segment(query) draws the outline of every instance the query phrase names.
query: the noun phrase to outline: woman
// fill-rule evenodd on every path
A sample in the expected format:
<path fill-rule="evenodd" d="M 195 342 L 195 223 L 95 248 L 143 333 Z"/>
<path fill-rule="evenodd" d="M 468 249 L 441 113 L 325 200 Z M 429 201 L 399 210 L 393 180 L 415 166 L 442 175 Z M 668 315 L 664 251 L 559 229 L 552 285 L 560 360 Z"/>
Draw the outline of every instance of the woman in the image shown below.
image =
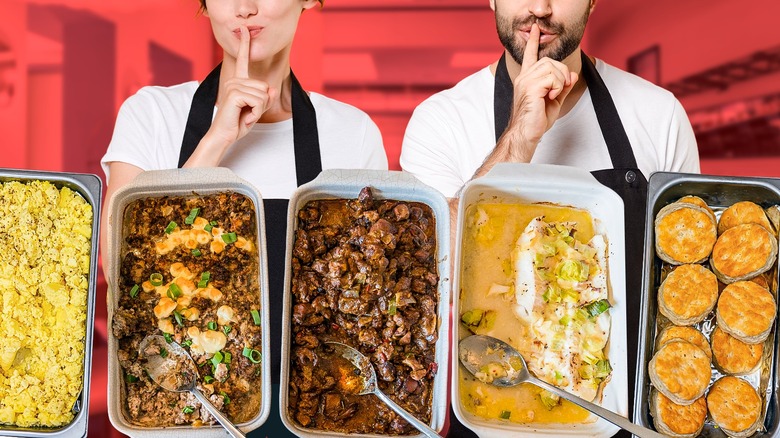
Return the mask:
<path fill-rule="evenodd" d="M 290 69 L 290 50 L 301 13 L 317 5 L 318 0 L 200 0 L 202 11 L 210 20 L 216 41 L 224 50 L 223 60 L 202 83 L 190 82 L 171 87 L 145 87 L 123 104 L 119 112 L 112 140 L 101 162 L 107 179 L 106 199 L 143 171 L 181 167 L 227 167 L 259 189 L 264 199 L 269 262 L 272 374 L 274 391 L 273 404 L 278 403 L 278 389 L 287 202 L 296 187 L 315 178 L 323 168 L 362 168 L 387 169 L 387 160 L 378 128 L 365 113 L 346 104 L 303 90 Z M 278 408 L 273 406 L 268 425 L 279 427 Z M 272 428 L 269 436 L 279 436 L 282 431 Z M 108 218 L 104 215 L 103 230 Z"/>

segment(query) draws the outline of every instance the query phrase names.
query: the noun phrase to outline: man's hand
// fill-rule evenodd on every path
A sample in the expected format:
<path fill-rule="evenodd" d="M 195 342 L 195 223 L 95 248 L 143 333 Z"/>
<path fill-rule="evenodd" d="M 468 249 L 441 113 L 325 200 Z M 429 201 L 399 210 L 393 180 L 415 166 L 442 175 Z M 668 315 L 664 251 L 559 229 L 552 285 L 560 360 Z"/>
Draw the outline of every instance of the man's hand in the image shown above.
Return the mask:
<path fill-rule="evenodd" d="M 210 130 L 216 138 L 229 145 L 246 135 L 269 107 L 277 91 L 273 89 L 265 82 L 249 78 L 249 58 L 251 38 L 247 27 L 241 26 L 241 39 L 236 61 L 234 76 L 226 81 L 217 114 Z"/>
<path fill-rule="evenodd" d="M 519 137 L 514 148 L 524 148 L 524 150 L 510 150 L 510 158 L 529 158 L 525 162 L 529 161 L 538 143 L 545 132 L 550 129 L 558 117 L 563 103 L 576 82 L 578 78 L 577 74 L 570 71 L 565 64 L 546 57 L 538 60 L 540 30 L 537 24 L 533 22 L 524 53 L 523 62 L 520 73 L 514 81 L 514 105 L 508 131 Z"/>

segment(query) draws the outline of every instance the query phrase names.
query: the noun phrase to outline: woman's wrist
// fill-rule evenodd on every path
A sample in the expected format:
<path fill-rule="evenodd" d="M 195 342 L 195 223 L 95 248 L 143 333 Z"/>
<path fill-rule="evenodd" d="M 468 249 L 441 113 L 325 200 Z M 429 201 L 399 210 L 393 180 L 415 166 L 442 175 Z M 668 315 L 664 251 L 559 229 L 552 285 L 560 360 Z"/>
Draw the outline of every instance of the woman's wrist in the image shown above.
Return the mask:
<path fill-rule="evenodd" d="M 184 165 L 184 167 L 215 167 L 219 165 L 225 152 L 233 142 L 224 138 L 219 136 L 215 136 L 210 129 L 203 137 L 190 158 Z"/>

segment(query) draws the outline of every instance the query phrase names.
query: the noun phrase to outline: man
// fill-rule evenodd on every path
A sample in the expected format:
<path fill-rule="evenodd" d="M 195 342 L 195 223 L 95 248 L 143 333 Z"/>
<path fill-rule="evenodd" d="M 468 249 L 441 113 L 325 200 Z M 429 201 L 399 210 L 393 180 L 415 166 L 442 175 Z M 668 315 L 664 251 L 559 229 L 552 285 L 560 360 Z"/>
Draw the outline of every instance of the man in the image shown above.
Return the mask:
<path fill-rule="evenodd" d="M 698 154 L 694 134 L 683 108 L 672 94 L 646 81 L 582 54 L 580 45 L 589 16 L 597 0 L 489 0 L 495 14 L 497 31 L 505 50 L 500 60 L 463 80 L 454 87 L 430 97 L 416 109 L 406 130 L 400 161 L 402 168 L 451 198 L 457 198 L 460 188 L 472 178 L 483 176 L 498 162 L 540 163 L 569 165 L 587 169 L 603 184 L 615 190 L 622 198 L 625 206 L 628 329 L 629 349 L 629 401 L 633 396 L 637 333 L 640 298 L 644 227 L 647 192 L 647 178 L 653 171 L 699 172 Z"/>

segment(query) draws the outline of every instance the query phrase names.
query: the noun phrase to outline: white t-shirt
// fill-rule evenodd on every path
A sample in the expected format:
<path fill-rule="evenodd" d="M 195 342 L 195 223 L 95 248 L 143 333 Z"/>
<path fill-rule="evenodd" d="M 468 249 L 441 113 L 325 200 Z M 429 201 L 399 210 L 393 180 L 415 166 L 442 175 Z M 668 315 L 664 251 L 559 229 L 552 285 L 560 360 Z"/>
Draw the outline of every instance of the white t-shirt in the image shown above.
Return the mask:
<path fill-rule="evenodd" d="M 108 163 L 116 161 L 128 163 L 145 170 L 155 170 L 176 168 L 190 106 L 198 83 L 194 81 L 170 87 L 146 86 L 125 101 L 119 111 L 112 139 L 107 151 L 100 162 L 108 179 Z M 288 199 L 297 187 L 294 151 L 292 118 L 281 122 L 255 124 L 251 131 L 228 149 L 220 165 L 231 169 L 240 177 L 252 183 L 265 199 Z M 309 96 L 316 111 L 320 150 L 323 169 L 340 168 L 388 169 L 388 165 L 380 132 L 369 116 L 357 108 L 312 92 Z"/>
<path fill-rule="evenodd" d="M 400 160 L 401 167 L 448 197 L 452 197 L 471 178 L 496 145 L 493 110 L 494 76 L 487 67 L 461 81 L 452 88 L 433 95 L 418 106 L 414 112 L 405 132 Z M 639 168 L 646 178 L 654 171 L 670 171 L 696 173 L 700 171 L 696 142 L 692 128 L 683 107 L 671 93 L 638 77 L 596 60 L 596 67 L 610 92 L 632 147 Z M 613 168 L 606 144 L 598 124 L 589 91 L 585 91 L 573 108 L 565 115 L 557 120 L 549 131 L 544 134 L 532 158 L 531 163 L 556 164 L 574 166 L 592 171 Z"/>

